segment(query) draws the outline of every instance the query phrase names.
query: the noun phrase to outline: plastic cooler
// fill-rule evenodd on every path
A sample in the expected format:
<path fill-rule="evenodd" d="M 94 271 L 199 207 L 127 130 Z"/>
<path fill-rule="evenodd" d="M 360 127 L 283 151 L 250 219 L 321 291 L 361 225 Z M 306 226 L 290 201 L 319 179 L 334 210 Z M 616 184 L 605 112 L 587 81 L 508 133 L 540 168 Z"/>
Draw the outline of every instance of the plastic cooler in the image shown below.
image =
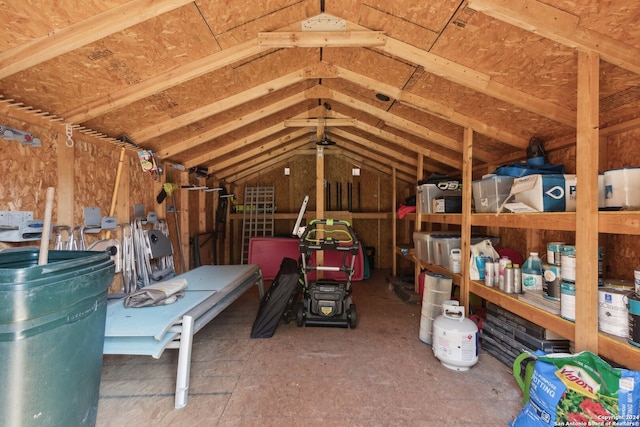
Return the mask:
<path fill-rule="evenodd" d="M 38 267 L 38 250 L 0 251 L 0 359 L 4 365 L 0 371 L 0 385 L 2 426 L 95 426 L 99 393 L 105 325 L 107 291 L 113 279 L 115 267 L 107 252 L 78 251 L 50 251 L 47 264 Z"/>

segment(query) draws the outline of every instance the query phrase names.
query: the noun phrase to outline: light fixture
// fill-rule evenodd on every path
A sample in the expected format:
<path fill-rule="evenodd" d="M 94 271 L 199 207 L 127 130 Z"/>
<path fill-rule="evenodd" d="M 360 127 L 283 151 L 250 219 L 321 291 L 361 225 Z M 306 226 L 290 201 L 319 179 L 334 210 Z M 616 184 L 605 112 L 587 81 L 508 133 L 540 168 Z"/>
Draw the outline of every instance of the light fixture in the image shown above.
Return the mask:
<path fill-rule="evenodd" d="M 320 141 L 316 142 L 316 145 L 323 146 L 332 146 L 336 144 L 335 142 L 331 140 L 330 140 L 325 134 L 322 139 Z"/>
<path fill-rule="evenodd" d="M 289 167 L 285 167 L 284 170 L 284 174 L 285 176 L 289 176 L 290 174 L 290 169 Z"/>
<path fill-rule="evenodd" d="M 361 171 L 359 167 L 353 167 L 352 170 L 352 176 L 360 176 L 360 173 Z"/>

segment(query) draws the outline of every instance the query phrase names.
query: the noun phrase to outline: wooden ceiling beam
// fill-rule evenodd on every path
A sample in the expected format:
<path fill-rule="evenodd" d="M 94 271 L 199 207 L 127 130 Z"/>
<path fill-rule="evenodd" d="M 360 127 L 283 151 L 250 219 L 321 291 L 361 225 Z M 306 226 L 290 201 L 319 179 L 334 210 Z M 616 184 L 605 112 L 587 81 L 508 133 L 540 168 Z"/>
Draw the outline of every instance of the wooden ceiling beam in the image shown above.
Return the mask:
<path fill-rule="evenodd" d="M 419 96 L 391 85 L 376 80 L 355 72 L 336 66 L 336 76 L 358 85 L 366 89 L 382 93 L 395 99 L 401 103 L 422 111 L 463 127 L 471 127 L 477 132 L 512 146 L 523 149 L 528 146 L 528 138 L 510 133 L 501 129 L 460 113 L 453 108 L 448 106 Z"/>
<path fill-rule="evenodd" d="M 239 93 L 190 111 L 185 114 L 135 132 L 130 135 L 133 140 L 140 144 L 164 134 L 204 119 L 211 116 L 231 109 L 245 103 L 253 101 L 274 92 L 308 79 L 309 75 L 306 68 L 301 69 Z"/>
<path fill-rule="evenodd" d="M 332 90 L 331 99 L 356 109 L 367 113 L 382 120 L 388 125 L 411 134 L 430 141 L 445 148 L 461 153 L 462 149 L 462 142 L 438 133 L 416 123 L 382 110 L 378 108 L 337 91 Z M 479 149 L 474 151 L 476 158 L 485 162 L 489 162 L 496 156 L 488 151 Z"/>
<path fill-rule="evenodd" d="M 402 147 L 413 151 L 419 154 L 432 159 L 440 163 L 445 164 L 453 168 L 460 169 L 462 168 L 462 162 L 459 156 L 453 157 L 443 155 L 435 152 L 425 147 L 405 139 L 399 136 L 371 125 L 365 123 L 359 122 L 357 128 L 361 130 L 383 139 Z"/>
<path fill-rule="evenodd" d="M 397 150 L 382 146 L 355 134 L 339 129 L 334 129 L 330 135 L 340 137 L 342 141 L 348 142 L 360 147 L 359 152 L 364 153 L 368 156 L 383 158 L 385 159 L 384 163 L 395 165 L 400 168 L 401 164 L 406 164 L 412 166 L 414 171 L 417 164 L 416 156 L 413 157 L 399 153 Z"/>
<path fill-rule="evenodd" d="M 193 3 L 193 0 L 158 0 L 151 2 L 147 0 L 133 0 L 126 3 L 85 19 L 69 26 L 55 31 L 17 46 L 0 54 L 0 79 L 4 78 L 81 47 L 137 24 L 188 4 Z"/>
<path fill-rule="evenodd" d="M 258 46 L 255 39 L 253 39 L 238 45 L 162 73 L 136 84 L 127 87 L 68 111 L 61 115 L 68 121 L 75 123 L 81 123 L 115 110 L 203 75 L 265 51 L 267 48 Z"/>
<path fill-rule="evenodd" d="M 343 160 L 352 162 L 359 165 L 360 167 L 365 166 L 388 175 L 391 175 L 393 165 L 389 163 L 389 160 L 381 156 L 375 156 L 371 157 L 367 154 L 366 156 L 359 152 L 350 148 L 349 146 L 345 146 L 337 149 L 332 148 L 324 151 L 324 155 L 329 156 L 340 156 Z M 415 183 L 415 169 L 408 169 L 404 167 L 397 171 L 402 180 L 411 183 Z M 309 151 L 305 154 L 315 155 L 315 151 Z"/>
<path fill-rule="evenodd" d="M 233 149 L 245 147 L 264 138 L 266 138 L 283 130 L 287 129 L 281 121 L 275 125 L 265 128 L 259 131 L 233 143 Z M 209 151 L 208 150 L 207 154 L 195 157 L 184 163 L 186 167 L 190 167 L 205 164 L 223 156 L 230 151 L 230 147 L 226 145 Z M 308 112 L 297 115 L 296 117 L 305 117 Z"/>
<path fill-rule="evenodd" d="M 365 158 L 371 159 L 381 165 L 385 165 L 390 170 L 391 167 L 395 167 L 399 170 L 411 174 L 415 174 L 417 162 L 416 158 L 405 155 L 401 155 L 393 150 L 381 147 L 377 147 L 374 151 L 373 143 L 363 138 L 347 132 L 338 130 L 331 135 L 336 137 L 335 140 L 342 149 L 356 153 Z M 332 152 L 332 148 L 326 152 Z"/>
<path fill-rule="evenodd" d="M 319 126 L 334 127 L 357 126 L 357 120 L 350 118 L 304 118 L 302 119 L 289 119 L 284 121 L 285 127 L 314 127 Z"/>
<path fill-rule="evenodd" d="M 373 126 L 362 123 L 359 129 L 378 137 L 393 144 L 412 151 L 418 156 L 422 156 L 430 162 L 432 170 L 439 172 L 449 171 L 444 168 L 440 165 L 445 165 L 450 169 L 459 169 L 456 163 L 462 163 L 459 157 L 453 158 L 436 153 L 417 144 L 407 140 L 389 132 L 380 129 Z M 415 176 L 415 168 L 417 165 L 417 160 L 414 158 L 411 163 L 414 167 L 412 170 Z M 354 136 L 352 129 L 348 128 L 344 132 Z M 373 149 L 377 145 L 372 145 Z M 346 137 L 351 138 L 352 136 Z"/>
<path fill-rule="evenodd" d="M 245 167 L 242 163 L 227 171 L 222 171 L 223 177 L 226 181 L 237 183 L 235 182 L 254 176 L 264 174 L 266 173 L 270 166 L 293 157 L 297 154 L 297 150 L 293 149 L 292 148 L 279 156 L 274 156 L 270 157 L 267 153 L 253 160 L 253 165 L 249 167 Z M 297 143 L 303 145 L 309 142 L 304 141 Z"/>
<path fill-rule="evenodd" d="M 158 155 L 162 158 L 167 158 L 203 144 L 220 136 L 246 126 L 267 116 L 291 107 L 308 99 L 306 92 L 301 92 L 269 105 L 268 107 L 261 108 L 222 125 L 206 131 L 182 141 L 172 144 L 169 148 L 158 150 Z M 280 130 L 285 128 L 284 123 L 279 123 Z"/>
<path fill-rule="evenodd" d="M 566 12 L 536 0 L 522 0 L 515 2 L 508 0 L 468 0 L 469 7 L 494 18 L 539 35 L 564 45 L 584 51 L 593 51 L 598 53 L 603 60 L 640 75 L 640 52 L 639 48 L 614 39 L 606 35 L 586 28 L 579 25 L 579 17 Z"/>
<path fill-rule="evenodd" d="M 376 31 L 311 31 L 309 32 L 262 32 L 258 33 L 258 45 L 270 48 L 291 48 L 295 47 L 312 48 L 339 47 L 362 47 L 383 46 L 386 42 L 386 36 L 384 32 Z"/>
<path fill-rule="evenodd" d="M 460 85 L 474 90 L 485 95 L 492 97 L 547 118 L 574 127 L 576 126 L 576 113 L 573 111 L 521 91 L 516 88 L 505 86 L 491 79 L 489 75 L 482 73 L 398 40 L 387 36 L 387 43 L 383 46 L 373 47 L 387 54 L 421 66 L 428 72 Z M 351 23 L 352 28 L 366 29 L 354 23 Z"/>
<path fill-rule="evenodd" d="M 252 148 L 246 148 L 236 155 L 231 158 L 228 157 L 228 154 L 232 154 L 234 150 L 228 150 L 224 160 L 215 160 L 215 165 L 208 168 L 210 174 L 219 174 L 215 172 L 223 171 L 236 165 L 241 164 L 249 167 L 247 160 L 259 155 L 266 154 L 270 156 L 279 155 L 287 151 L 290 145 L 304 138 L 306 143 L 310 143 L 312 139 L 309 131 L 304 129 L 300 129 L 292 131 L 288 134 L 261 144 Z"/>

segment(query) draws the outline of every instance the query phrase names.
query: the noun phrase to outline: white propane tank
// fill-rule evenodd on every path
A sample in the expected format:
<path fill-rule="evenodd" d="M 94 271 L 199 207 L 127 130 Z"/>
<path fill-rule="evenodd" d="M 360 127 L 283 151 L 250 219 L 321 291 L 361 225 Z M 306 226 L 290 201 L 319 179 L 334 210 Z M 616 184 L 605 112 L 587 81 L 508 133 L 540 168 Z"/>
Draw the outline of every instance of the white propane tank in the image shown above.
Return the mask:
<path fill-rule="evenodd" d="M 432 346 L 435 357 L 441 361 L 442 365 L 450 369 L 460 371 L 465 371 L 478 362 L 478 329 L 476 324 L 471 320 L 465 317 L 464 307 L 460 306 L 458 302 L 453 300 L 449 300 L 442 303 L 442 309 L 443 313 L 434 320 L 433 325 L 433 342 Z"/>

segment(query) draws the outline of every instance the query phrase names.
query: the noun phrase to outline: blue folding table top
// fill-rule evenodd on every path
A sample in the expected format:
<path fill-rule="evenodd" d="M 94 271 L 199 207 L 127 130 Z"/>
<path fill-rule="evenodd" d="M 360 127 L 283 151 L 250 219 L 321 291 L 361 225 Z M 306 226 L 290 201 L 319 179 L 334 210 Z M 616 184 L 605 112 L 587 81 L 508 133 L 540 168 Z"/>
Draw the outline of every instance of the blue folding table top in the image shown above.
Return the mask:
<path fill-rule="evenodd" d="M 179 332 L 170 329 L 175 325 L 180 324 L 183 316 L 204 303 L 207 307 L 214 307 L 216 303 L 222 300 L 248 281 L 254 282 L 256 277 L 260 277 L 260 269 L 258 265 L 227 265 L 223 266 L 202 266 L 175 277 L 187 280 L 184 296 L 171 304 L 151 307 L 125 308 L 123 299 L 108 304 L 105 332 L 104 354 L 124 354 L 160 356 L 168 344 L 178 336 Z"/>

